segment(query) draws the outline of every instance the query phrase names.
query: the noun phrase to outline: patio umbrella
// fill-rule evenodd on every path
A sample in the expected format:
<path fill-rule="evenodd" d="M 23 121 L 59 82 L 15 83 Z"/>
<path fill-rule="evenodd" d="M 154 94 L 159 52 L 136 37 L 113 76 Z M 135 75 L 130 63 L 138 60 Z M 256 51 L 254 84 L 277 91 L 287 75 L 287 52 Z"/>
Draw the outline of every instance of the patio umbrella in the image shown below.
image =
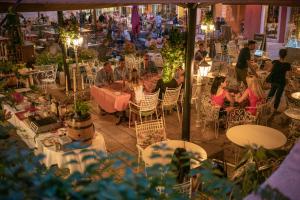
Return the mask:
<path fill-rule="evenodd" d="M 140 17 L 138 11 L 138 6 L 136 5 L 135 4 L 132 8 L 131 20 L 132 28 L 132 32 L 135 39 L 137 38 L 140 31 Z"/>

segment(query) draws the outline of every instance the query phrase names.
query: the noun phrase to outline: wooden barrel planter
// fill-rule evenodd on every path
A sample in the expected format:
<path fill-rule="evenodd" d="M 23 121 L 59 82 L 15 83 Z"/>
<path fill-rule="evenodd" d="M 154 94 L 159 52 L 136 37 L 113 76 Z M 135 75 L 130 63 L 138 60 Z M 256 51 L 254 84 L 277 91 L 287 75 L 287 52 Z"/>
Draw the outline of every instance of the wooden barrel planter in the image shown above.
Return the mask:
<path fill-rule="evenodd" d="M 83 143 L 88 145 L 92 144 L 92 140 L 95 133 L 94 125 L 93 124 L 90 115 L 88 118 L 84 119 L 75 119 L 73 118 L 67 122 L 68 126 L 68 135 L 71 139 L 75 141 L 79 141 Z"/>

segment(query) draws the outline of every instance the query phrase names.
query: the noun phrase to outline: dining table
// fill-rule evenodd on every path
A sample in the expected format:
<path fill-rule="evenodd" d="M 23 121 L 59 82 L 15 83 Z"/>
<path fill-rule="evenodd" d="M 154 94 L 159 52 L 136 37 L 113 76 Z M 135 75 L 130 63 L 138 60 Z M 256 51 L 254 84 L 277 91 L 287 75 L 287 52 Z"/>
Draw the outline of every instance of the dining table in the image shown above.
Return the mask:
<path fill-rule="evenodd" d="M 229 129 L 226 133 L 227 138 L 232 142 L 237 145 L 241 147 L 245 147 L 249 146 L 256 147 L 262 147 L 270 150 L 279 148 L 283 146 L 287 141 L 287 139 L 285 135 L 280 131 L 276 129 L 265 126 L 248 124 L 246 125 L 241 125 L 235 126 Z"/>
<path fill-rule="evenodd" d="M 291 122 L 289 126 L 290 132 L 290 134 L 292 134 L 296 131 L 300 132 L 300 108 L 290 108 L 286 110 L 285 109 L 284 114 L 287 116 L 291 119 Z"/>
<path fill-rule="evenodd" d="M 92 86 L 90 89 L 91 96 L 95 102 L 99 105 L 101 109 L 108 113 L 113 113 L 123 111 L 127 109 L 131 95 L 131 94 L 122 91 L 122 85 L 120 88 L 121 83 L 115 83 L 111 85 L 103 87 Z"/>
<path fill-rule="evenodd" d="M 92 99 L 99 105 L 101 109 L 108 113 L 112 113 L 125 111 L 128 108 L 129 102 L 131 98 L 131 94 L 126 91 L 124 91 L 124 85 L 123 81 L 115 81 L 114 83 L 105 86 L 99 87 L 95 85 L 90 88 L 90 91 Z M 157 82 L 160 78 L 160 76 L 158 75 L 147 75 L 143 77 L 142 77 L 141 81 L 143 85 L 145 94 L 150 93 L 155 89 L 155 87 Z"/>
<path fill-rule="evenodd" d="M 202 161 L 207 159 L 207 152 L 200 146 L 194 143 L 186 141 L 180 140 L 166 140 L 164 141 L 158 142 L 151 145 L 150 145 L 143 150 L 142 154 L 142 158 L 145 163 L 146 167 L 150 167 L 157 164 L 163 165 L 167 165 L 171 163 L 172 157 L 172 156 L 177 148 L 183 148 L 189 153 L 191 153 L 193 159 L 191 159 L 191 169 L 196 168 L 200 166 L 201 162 Z"/>
<path fill-rule="evenodd" d="M 91 160 L 87 161 L 83 160 L 83 157 L 88 154 L 89 155 L 94 154 L 97 152 L 103 152 L 103 155 L 105 155 L 107 151 L 103 135 L 99 132 L 96 131 L 92 141 L 92 145 L 82 146 L 73 146 L 73 148 L 63 148 L 57 149 L 55 145 L 51 145 L 47 146 L 42 142 L 46 139 L 58 139 L 60 137 L 59 132 L 62 129 L 66 129 L 65 127 L 51 131 L 38 134 L 34 132 L 30 126 L 27 114 L 33 110 L 26 110 L 25 107 L 27 106 L 18 106 L 18 109 L 11 107 L 10 105 L 4 104 L 3 109 L 11 113 L 12 117 L 8 120 L 11 124 L 17 128 L 16 130 L 17 134 L 22 140 L 30 149 L 34 149 L 34 153 L 37 155 L 42 154 L 45 156 L 41 161 L 46 167 L 50 167 L 56 165 L 61 168 L 68 168 L 71 173 L 77 171 L 84 172 L 88 165 L 96 160 Z M 78 161 L 75 163 L 69 161 Z M 73 153 L 68 154 L 71 150 Z M 82 151 L 83 149 L 88 151 Z"/>

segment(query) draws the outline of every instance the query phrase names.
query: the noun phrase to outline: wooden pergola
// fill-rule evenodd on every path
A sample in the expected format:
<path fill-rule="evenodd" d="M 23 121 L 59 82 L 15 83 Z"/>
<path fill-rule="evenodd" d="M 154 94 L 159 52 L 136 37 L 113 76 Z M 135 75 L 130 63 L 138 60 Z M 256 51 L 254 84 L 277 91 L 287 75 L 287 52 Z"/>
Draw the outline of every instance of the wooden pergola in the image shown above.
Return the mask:
<path fill-rule="evenodd" d="M 113 7 L 133 5 L 162 4 L 175 4 L 187 8 L 187 32 L 186 55 L 185 64 L 186 68 L 185 79 L 185 93 L 184 95 L 185 99 L 183 107 L 182 139 L 188 141 L 190 138 L 190 110 L 191 88 L 192 83 L 191 80 L 191 75 L 193 63 L 195 43 L 197 7 L 200 7 L 219 3 L 235 5 L 272 5 L 300 7 L 300 0 L 19 0 L 20 2 L 18 6 L 15 7 L 17 0 L 0 0 L 0 12 L 7 12 L 10 6 L 14 6 L 18 12 L 41 11 L 53 11 L 76 10 L 89 9 Z"/>
<path fill-rule="evenodd" d="M 135 5 L 160 4 L 175 4 L 186 7 L 188 3 L 192 4 L 196 4 L 199 6 L 210 5 L 220 3 L 226 4 L 247 5 L 271 5 L 294 6 L 300 6 L 300 0 L 22 0 L 20 4 L 17 9 L 17 11 L 22 12 L 47 11 L 57 11 L 70 10 L 89 9 L 102 8 L 122 6 Z M 0 12 L 7 12 L 9 6 L 14 6 L 17 0 L 0 0 Z"/>

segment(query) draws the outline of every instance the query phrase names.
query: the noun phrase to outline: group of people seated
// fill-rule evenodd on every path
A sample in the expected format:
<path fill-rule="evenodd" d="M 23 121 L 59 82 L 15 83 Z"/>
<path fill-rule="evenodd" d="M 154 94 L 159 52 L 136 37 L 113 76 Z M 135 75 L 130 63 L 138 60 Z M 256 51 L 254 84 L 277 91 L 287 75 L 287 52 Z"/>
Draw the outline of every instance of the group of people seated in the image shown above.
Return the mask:
<path fill-rule="evenodd" d="M 240 104 L 243 102 L 246 102 L 246 109 L 250 114 L 255 115 L 257 110 L 256 108 L 258 104 L 269 101 L 275 96 L 274 101 L 274 110 L 277 111 L 286 83 L 286 76 L 287 72 L 291 70 L 291 65 L 285 61 L 287 54 L 287 50 L 282 48 L 279 52 L 279 59 L 273 61 L 270 69 L 270 73 L 266 79 L 265 82 L 271 85 L 268 96 L 262 87 L 262 83 L 254 69 L 251 68 L 251 72 L 249 72 L 247 68 L 250 67 L 250 61 L 249 50 L 254 49 L 254 41 L 249 42 L 250 47 L 243 49 L 240 53 L 237 65 L 237 76 L 238 82 L 242 81 L 247 88 L 246 90 L 241 93 L 239 92 L 234 94 L 228 90 L 228 86 L 229 82 L 224 76 L 219 76 L 214 79 L 211 89 L 211 100 L 212 104 L 221 107 L 221 113 L 226 113 L 232 110 L 235 103 Z M 229 104 L 224 103 L 228 102 Z"/>
<path fill-rule="evenodd" d="M 143 89 L 143 83 L 140 76 L 154 75 L 158 73 L 158 68 L 153 61 L 150 60 L 150 56 L 148 54 L 144 54 L 143 60 L 140 64 L 140 70 L 134 68 L 130 70 L 128 66 L 127 66 L 124 58 L 123 57 L 120 59 L 117 67 L 113 69 L 110 61 L 105 62 L 103 68 L 96 73 L 95 84 L 97 87 L 109 86 L 116 81 L 123 81 L 122 89 L 132 94 L 132 100 L 138 103 L 142 99 Z"/>
<path fill-rule="evenodd" d="M 245 101 L 248 101 L 248 105 L 246 105 L 246 109 L 250 114 L 255 115 L 256 115 L 256 105 L 262 102 L 266 99 L 266 97 L 258 79 L 254 76 L 250 75 L 246 77 L 247 83 L 248 86 L 246 90 L 241 93 L 233 93 L 228 90 L 228 86 L 229 82 L 224 76 L 219 76 L 215 78 L 211 88 L 211 101 L 213 105 L 221 107 L 221 114 L 225 114 L 230 111 L 233 110 L 235 102 L 239 104 Z M 226 104 L 226 100 L 230 104 L 228 105 Z"/>

